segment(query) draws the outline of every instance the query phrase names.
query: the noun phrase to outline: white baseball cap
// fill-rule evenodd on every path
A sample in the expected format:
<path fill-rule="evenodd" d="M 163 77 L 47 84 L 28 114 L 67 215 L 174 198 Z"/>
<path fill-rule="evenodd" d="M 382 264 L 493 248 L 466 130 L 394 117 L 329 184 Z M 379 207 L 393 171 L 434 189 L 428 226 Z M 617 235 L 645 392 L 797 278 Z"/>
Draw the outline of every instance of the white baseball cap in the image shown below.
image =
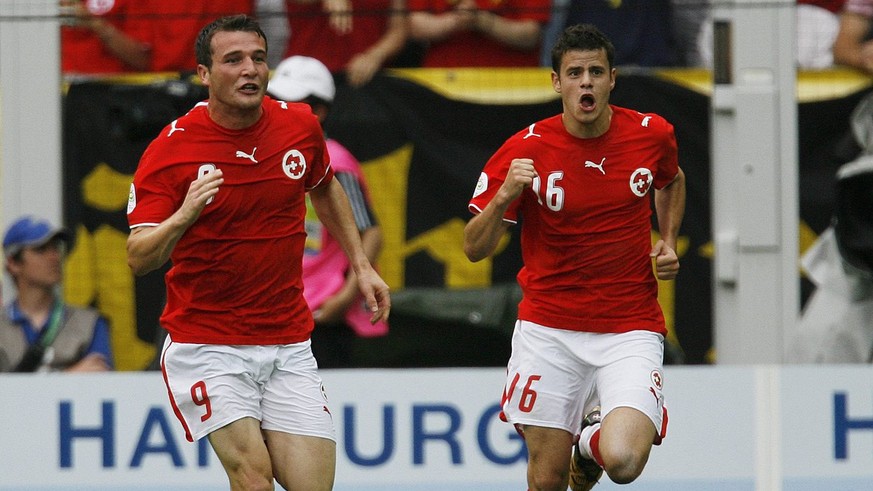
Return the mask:
<path fill-rule="evenodd" d="M 310 96 L 315 96 L 327 102 L 332 102 L 336 91 L 333 77 L 325 65 L 315 58 L 300 56 L 293 56 L 283 60 L 276 68 L 267 88 L 268 93 L 279 99 L 290 102 L 302 101 Z"/>

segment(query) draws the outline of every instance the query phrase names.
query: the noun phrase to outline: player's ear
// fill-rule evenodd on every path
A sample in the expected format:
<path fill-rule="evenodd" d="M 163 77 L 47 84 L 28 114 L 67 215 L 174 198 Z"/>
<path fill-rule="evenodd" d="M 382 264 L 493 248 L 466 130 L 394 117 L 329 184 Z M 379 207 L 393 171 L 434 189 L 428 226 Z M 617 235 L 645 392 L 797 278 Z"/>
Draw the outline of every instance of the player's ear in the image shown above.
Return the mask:
<path fill-rule="evenodd" d="M 558 74 L 553 71 L 552 73 L 551 71 L 551 79 L 553 87 L 555 91 L 555 92 L 560 93 L 561 91 L 561 87 L 560 78 Z"/>
<path fill-rule="evenodd" d="M 208 67 L 199 63 L 197 66 L 197 72 L 201 82 L 205 86 L 209 86 L 209 75 L 210 73 Z"/>

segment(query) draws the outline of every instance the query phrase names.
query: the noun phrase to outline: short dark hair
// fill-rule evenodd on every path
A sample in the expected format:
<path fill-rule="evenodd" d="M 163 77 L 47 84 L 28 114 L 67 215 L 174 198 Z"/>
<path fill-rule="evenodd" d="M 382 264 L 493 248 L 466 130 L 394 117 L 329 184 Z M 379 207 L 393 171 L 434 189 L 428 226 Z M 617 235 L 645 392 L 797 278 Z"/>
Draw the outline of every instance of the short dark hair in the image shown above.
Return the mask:
<path fill-rule="evenodd" d="M 566 28 L 561 35 L 556 41 L 551 51 L 552 67 L 555 73 L 560 73 L 561 62 L 564 54 L 569 51 L 579 50 L 582 51 L 596 51 L 601 49 L 605 50 L 608 64 L 608 68 L 612 68 L 614 63 L 615 49 L 611 41 L 595 26 L 591 24 L 576 24 Z"/>
<path fill-rule="evenodd" d="M 212 62 L 211 41 L 216 32 L 223 31 L 227 32 L 240 31 L 257 33 L 264 41 L 266 50 L 267 44 L 266 35 L 255 18 L 243 14 L 239 14 L 219 18 L 202 28 L 197 37 L 195 44 L 196 62 L 210 68 Z"/>

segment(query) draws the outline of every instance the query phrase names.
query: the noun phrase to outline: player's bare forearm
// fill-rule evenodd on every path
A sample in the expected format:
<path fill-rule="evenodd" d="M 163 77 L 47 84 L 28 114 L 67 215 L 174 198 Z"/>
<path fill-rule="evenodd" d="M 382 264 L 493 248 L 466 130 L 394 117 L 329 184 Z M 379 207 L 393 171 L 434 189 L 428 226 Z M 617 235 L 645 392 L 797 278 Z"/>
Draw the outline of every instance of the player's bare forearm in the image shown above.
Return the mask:
<path fill-rule="evenodd" d="M 675 178 L 670 184 L 659 190 L 655 190 L 655 206 L 658 223 L 659 231 L 662 238 L 668 246 L 675 250 L 677 245 L 677 241 L 680 227 L 684 216 L 686 196 L 685 174 L 680 168 Z"/>
<path fill-rule="evenodd" d="M 676 250 L 679 231 L 684 214 L 685 204 L 685 177 L 683 172 L 681 168 L 672 182 L 663 188 L 655 191 L 655 205 L 661 239 L 653 246 L 650 256 L 655 260 L 655 272 L 658 280 L 672 280 L 677 276 L 680 266 Z"/>
<path fill-rule="evenodd" d="M 352 210 L 345 192 L 340 184 L 335 178 L 331 181 L 310 191 L 310 197 L 319 219 L 333 237 L 338 241 L 348 257 L 357 277 L 359 288 L 369 308 L 373 314 L 370 322 L 376 322 L 382 319 L 387 319 L 390 309 L 390 298 L 388 286 L 373 268 L 362 245 L 361 239 L 353 217 Z"/>
<path fill-rule="evenodd" d="M 464 231 L 464 252 L 470 261 L 477 262 L 493 254 L 502 236 L 506 233 L 510 223 L 503 221 L 503 215 L 508 205 L 504 206 L 495 203 L 496 197 L 482 212 L 474 216 L 466 225 Z"/>
<path fill-rule="evenodd" d="M 219 168 L 198 178 L 190 184 L 182 206 L 168 218 L 156 226 L 146 226 L 134 228 L 128 238 L 127 247 L 128 264 L 135 275 L 143 275 L 160 267 L 167 262 L 175 246 L 187 230 L 199 217 L 204 208 L 212 202 L 224 181 L 223 174 Z"/>
<path fill-rule="evenodd" d="M 371 263 L 375 263 L 382 249 L 383 240 L 382 237 L 381 227 L 375 224 L 374 226 L 367 228 L 360 233 L 362 246 L 366 255 Z"/>
<path fill-rule="evenodd" d="M 504 181 L 493 198 L 479 214 L 469 221 L 465 228 L 464 251 L 470 261 L 477 262 L 494 253 L 500 239 L 509 227 L 509 223 L 505 222 L 503 218 L 511 203 L 517 199 L 525 189 L 531 187 L 537 174 L 532 160 L 527 158 L 515 158 L 511 162 Z"/>
<path fill-rule="evenodd" d="M 168 261 L 173 249 L 187 227 L 182 229 L 171 224 L 169 219 L 160 225 L 152 227 L 137 227 L 132 230 L 127 241 L 127 252 L 128 264 L 135 275 L 140 276 L 159 268 Z"/>
<path fill-rule="evenodd" d="M 328 183 L 309 191 L 311 201 L 320 220 L 330 234 L 337 240 L 348 257 L 352 266 L 357 270 L 361 263 L 366 263 L 369 267 L 369 262 L 363 249 L 359 232 L 355 223 L 352 210 L 347 197 L 341 185 L 335 178 Z"/>
<path fill-rule="evenodd" d="M 340 290 L 326 300 L 315 314 L 317 322 L 329 323 L 339 321 L 342 315 L 357 297 L 359 290 L 357 275 L 354 270 L 350 270 L 347 274 L 345 282 Z M 379 226 L 372 226 L 360 232 L 363 249 L 371 264 L 375 263 L 382 246 L 382 234 Z"/>

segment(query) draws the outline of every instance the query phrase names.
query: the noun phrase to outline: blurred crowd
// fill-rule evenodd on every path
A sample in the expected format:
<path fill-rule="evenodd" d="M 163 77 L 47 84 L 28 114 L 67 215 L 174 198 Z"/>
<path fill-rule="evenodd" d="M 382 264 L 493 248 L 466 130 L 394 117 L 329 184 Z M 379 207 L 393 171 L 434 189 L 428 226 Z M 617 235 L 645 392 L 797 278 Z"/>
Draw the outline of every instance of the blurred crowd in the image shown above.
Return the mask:
<path fill-rule="evenodd" d="M 197 69 L 192 49 L 199 27 L 212 18 L 231 13 L 245 13 L 258 17 L 268 37 L 271 68 L 289 56 L 301 55 L 319 59 L 334 74 L 342 73 L 352 87 L 364 84 L 385 67 L 474 67 L 551 66 L 550 46 L 565 26 L 580 23 L 594 23 L 615 42 L 617 66 L 666 67 L 709 67 L 712 61 L 711 20 L 713 0 L 266 0 L 191 0 L 183 3 L 154 0 L 62 0 L 63 21 L 62 34 L 62 70 L 68 76 L 134 72 L 192 72 Z M 840 64 L 866 70 L 873 65 L 866 53 L 873 11 L 873 0 L 797 0 L 797 60 L 799 68 L 818 69 Z"/>

